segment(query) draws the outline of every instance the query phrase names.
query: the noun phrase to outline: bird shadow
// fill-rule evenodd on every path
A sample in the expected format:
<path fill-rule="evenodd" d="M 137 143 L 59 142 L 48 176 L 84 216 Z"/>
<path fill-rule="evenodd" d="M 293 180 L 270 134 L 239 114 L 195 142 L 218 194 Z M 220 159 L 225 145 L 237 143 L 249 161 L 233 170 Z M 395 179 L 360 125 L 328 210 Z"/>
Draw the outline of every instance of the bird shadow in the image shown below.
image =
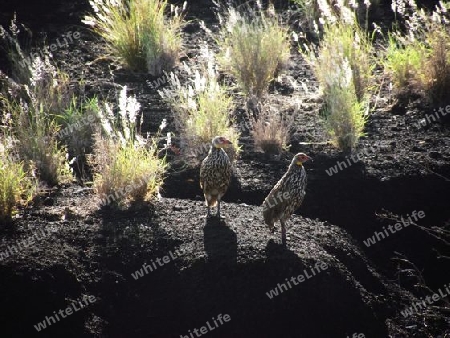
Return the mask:
<path fill-rule="evenodd" d="M 280 258 L 289 260 L 294 261 L 300 261 L 298 256 L 294 251 L 290 250 L 288 246 L 284 246 L 283 244 L 275 242 L 273 239 L 270 239 L 267 244 L 265 250 L 268 261 L 269 262 L 273 260 L 280 259 Z"/>
<path fill-rule="evenodd" d="M 205 219 L 205 225 L 203 230 L 204 234 L 204 247 L 210 263 L 216 263 L 233 265 L 237 264 L 237 236 L 235 232 L 228 227 L 225 220 L 214 217 L 210 217 Z"/>

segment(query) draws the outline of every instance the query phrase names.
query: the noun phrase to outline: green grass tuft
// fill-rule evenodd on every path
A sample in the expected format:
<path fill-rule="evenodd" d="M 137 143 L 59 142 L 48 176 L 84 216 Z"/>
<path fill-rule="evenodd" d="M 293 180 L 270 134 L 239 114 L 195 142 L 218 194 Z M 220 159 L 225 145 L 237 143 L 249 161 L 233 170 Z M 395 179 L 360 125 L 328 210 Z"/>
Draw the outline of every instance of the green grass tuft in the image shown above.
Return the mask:
<path fill-rule="evenodd" d="M 94 153 L 90 160 L 94 170 L 94 188 L 100 199 L 102 204 L 122 208 L 133 202 L 140 202 L 153 199 L 157 196 L 166 168 L 165 158 L 159 159 L 156 139 L 147 139 L 139 135 L 138 130 L 139 123 L 138 114 L 140 106 L 135 97 L 128 97 L 126 93 L 126 87 L 123 88 L 119 100 L 119 111 L 116 117 L 108 103 L 99 112 L 103 131 L 98 131 L 95 135 Z"/>
<path fill-rule="evenodd" d="M 270 83 L 282 70 L 285 67 L 290 56 L 290 47 L 287 28 L 280 25 L 276 16 L 267 14 L 261 9 L 255 12 L 248 11 L 241 13 L 233 8 L 229 8 L 222 22 L 220 37 L 217 41 L 220 49 L 220 55 L 218 59 L 221 65 L 226 71 L 231 73 L 236 79 L 240 88 L 246 96 L 255 95 L 261 98 L 267 91 Z"/>
<path fill-rule="evenodd" d="M 110 52 L 121 59 L 126 66 L 133 70 L 142 71 L 147 71 L 153 75 L 159 75 L 164 71 L 170 71 L 178 60 L 182 44 L 181 30 L 183 19 L 179 8 L 170 6 L 166 0 L 91 0 L 90 3 L 95 13 L 91 16 L 86 16 L 83 22 L 91 26 L 95 32 L 105 39 Z M 170 17 L 167 16 L 169 7 L 171 10 Z"/>

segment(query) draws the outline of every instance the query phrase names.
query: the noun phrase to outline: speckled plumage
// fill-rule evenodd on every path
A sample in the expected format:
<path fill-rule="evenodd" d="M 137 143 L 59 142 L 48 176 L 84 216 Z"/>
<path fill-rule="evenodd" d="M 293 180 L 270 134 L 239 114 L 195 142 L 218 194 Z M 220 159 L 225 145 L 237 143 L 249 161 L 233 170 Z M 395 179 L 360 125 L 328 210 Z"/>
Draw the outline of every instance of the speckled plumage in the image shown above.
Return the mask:
<path fill-rule="evenodd" d="M 231 179 L 232 170 L 232 166 L 228 156 L 222 148 L 215 145 L 213 139 L 213 144 L 206 158 L 202 162 L 200 170 L 200 186 L 203 190 L 206 204 L 208 208 L 208 216 L 210 213 L 210 207 L 214 207 L 217 203 L 218 210 L 217 214 L 220 218 L 220 200 L 227 190 Z"/>
<path fill-rule="evenodd" d="M 304 156 L 309 159 L 306 155 L 300 153 L 300 154 L 295 155 L 287 171 L 274 187 L 264 201 L 262 206 L 264 219 L 270 230 L 273 231 L 275 222 L 280 221 L 282 229 L 282 240 L 284 245 L 286 241 L 286 235 L 285 224 L 295 210 L 301 205 L 305 195 L 305 190 L 307 182 L 306 172 L 302 163 L 298 159 L 299 157 Z"/>

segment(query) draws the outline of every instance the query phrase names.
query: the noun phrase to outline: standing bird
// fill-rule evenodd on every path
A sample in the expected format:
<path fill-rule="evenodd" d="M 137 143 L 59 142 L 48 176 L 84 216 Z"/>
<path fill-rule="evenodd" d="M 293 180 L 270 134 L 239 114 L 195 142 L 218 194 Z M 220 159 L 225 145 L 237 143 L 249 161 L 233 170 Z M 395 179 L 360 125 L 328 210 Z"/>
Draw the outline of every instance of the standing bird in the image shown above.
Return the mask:
<path fill-rule="evenodd" d="M 305 195 L 305 190 L 307 181 L 306 172 L 303 166 L 303 163 L 311 159 L 311 158 L 303 153 L 297 153 L 294 157 L 287 171 L 277 183 L 263 202 L 263 214 L 265 222 L 271 231 L 274 232 L 274 223 L 279 220 L 281 224 L 282 236 L 282 244 L 286 246 L 286 231 L 285 224 L 292 214 L 301 204 Z"/>
<path fill-rule="evenodd" d="M 205 201 L 208 209 L 207 217 L 211 216 L 210 207 L 214 207 L 217 203 L 217 217 L 220 217 L 220 203 L 222 196 L 226 193 L 231 179 L 232 167 L 231 162 L 226 152 L 221 148 L 227 148 L 232 145 L 231 141 L 221 136 L 216 136 L 212 141 L 211 147 L 207 156 L 202 162 L 200 170 L 200 186 L 203 190 Z"/>

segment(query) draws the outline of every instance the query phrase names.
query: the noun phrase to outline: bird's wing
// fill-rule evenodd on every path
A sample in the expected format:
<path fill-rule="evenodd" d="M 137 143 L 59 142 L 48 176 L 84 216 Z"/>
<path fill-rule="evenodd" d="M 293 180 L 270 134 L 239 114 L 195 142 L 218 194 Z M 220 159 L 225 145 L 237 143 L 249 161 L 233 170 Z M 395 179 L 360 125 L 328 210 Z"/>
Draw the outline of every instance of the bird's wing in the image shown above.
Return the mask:
<path fill-rule="evenodd" d="M 272 223 L 280 218 L 282 213 L 287 206 L 289 202 L 282 197 L 283 193 L 287 189 L 286 184 L 284 177 L 282 177 L 272 189 L 265 199 L 263 204 L 264 210 L 264 218 L 268 220 L 266 222 Z"/>
<path fill-rule="evenodd" d="M 205 177 L 206 179 L 205 174 L 205 164 L 206 158 L 202 161 L 200 169 L 200 186 L 202 190 L 204 186 Z"/>

